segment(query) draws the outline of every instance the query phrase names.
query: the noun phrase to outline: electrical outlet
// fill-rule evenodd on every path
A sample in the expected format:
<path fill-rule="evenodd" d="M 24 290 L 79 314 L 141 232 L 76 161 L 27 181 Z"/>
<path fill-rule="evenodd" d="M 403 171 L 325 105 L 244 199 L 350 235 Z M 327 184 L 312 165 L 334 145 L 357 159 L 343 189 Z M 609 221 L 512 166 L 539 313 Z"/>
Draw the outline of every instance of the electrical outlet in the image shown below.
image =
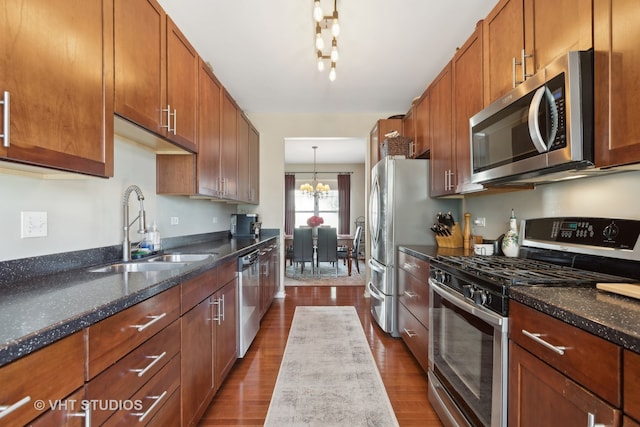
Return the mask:
<path fill-rule="evenodd" d="M 475 218 L 473 222 L 473 225 L 480 227 L 485 227 L 485 223 L 486 219 L 483 217 L 477 217 L 479 218 Z"/>
<path fill-rule="evenodd" d="M 179 223 L 179 217 L 170 217 L 170 224 L 173 225 L 178 225 Z"/>
<path fill-rule="evenodd" d="M 21 214 L 21 238 L 43 237 L 47 237 L 47 212 L 29 212 L 23 211 Z"/>
<path fill-rule="evenodd" d="M 213 218 L 212 216 L 212 222 L 213 224 L 217 224 L 218 222 L 218 218 L 214 216 Z"/>

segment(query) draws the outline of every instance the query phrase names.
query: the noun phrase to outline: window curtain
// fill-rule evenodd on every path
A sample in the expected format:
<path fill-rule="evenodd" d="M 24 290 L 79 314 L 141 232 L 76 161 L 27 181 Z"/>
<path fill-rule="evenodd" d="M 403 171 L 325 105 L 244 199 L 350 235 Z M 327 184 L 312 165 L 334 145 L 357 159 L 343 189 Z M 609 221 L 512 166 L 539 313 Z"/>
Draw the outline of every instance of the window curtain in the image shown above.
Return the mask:
<path fill-rule="evenodd" d="M 293 233 L 295 218 L 295 175 L 289 174 L 285 174 L 285 219 L 284 230 L 285 234 L 293 235 Z"/>
<path fill-rule="evenodd" d="M 350 214 L 351 176 L 350 174 L 338 174 L 338 199 L 339 221 L 338 234 L 350 234 L 350 221 L 351 223 Z"/>

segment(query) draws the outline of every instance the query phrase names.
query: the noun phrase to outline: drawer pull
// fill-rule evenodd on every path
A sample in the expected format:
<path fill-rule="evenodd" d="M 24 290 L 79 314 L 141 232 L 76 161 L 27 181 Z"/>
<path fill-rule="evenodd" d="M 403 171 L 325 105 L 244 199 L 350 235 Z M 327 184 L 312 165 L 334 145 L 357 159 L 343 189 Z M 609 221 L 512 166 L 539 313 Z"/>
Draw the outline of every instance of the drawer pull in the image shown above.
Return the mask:
<path fill-rule="evenodd" d="M 418 335 L 414 332 L 414 331 L 403 328 L 405 333 L 409 338 L 413 338 L 414 337 Z"/>
<path fill-rule="evenodd" d="M 0 406 L 0 419 L 8 415 L 29 402 L 32 398 L 30 396 L 26 396 L 12 405 L 4 406 Z"/>
<path fill-rule="evenodd" d="M 4 91 L 3 98 L 0 102 L 0 105 L 4 105 L 3 116 L 3 134 L 0 134 L 0 138 L 4 139 L 3 144 L 4 148 L 10 147 L 10 94 L 8 91 Z"/>
<path fill-rule="evenodd" d="M 567 350 L 567 347 L 561 346 L 555 346 L 549 343 L 541 338 L 541 334 L 537 333 L 532 333 L 526 330 L 522 329 L 522 333 L 536 342 L 542 345 L 552 351 L 560 355 L 564 355 L 564 351 Z"/>
<path fill-rule="evenodd" d="M 68 416 L 71 417 L 81 417 L 85 418 L 85 424 L 84 422 L 85 427 L 91 427 L 91 419 L 90 406 L 92 405 L 87 405 L 87 406 L 84 412 L 74 413 L 69 413 Z"/>
<path fill-rule="evenodd" d="M 416 293 L 409 291 L 404 291 L 404 295 L 405 295 L 409 298 L 414 298 L 418 296 Z"/>
<path fill-rule="evenodd" d="M 587 427 L 606 427 L 605 424 L 595 422 L 595 415 L 591 413 L 588 413 L 588 422 Z"/>
<path fill-rule="evenodd" d="M 154 316 L 148 316 L 146 317 L 151 319 L 151 320 L 145 324 L 141 325 L 132 325 L 131 327 L 137 328 L 137 332 L 141 332 L 158 321 L 163 318 L 168 314 L 165 312 L 160 315 Z"/>
<path fill-rule="evenodd" d="M 146 373 L 166 355 L 166 351 L 159 355 L 149 356 L 146 357 L 154 360 L 145 367 L 146 368 L 138 369 L 132 369 L 129 371 L 133 372 L 137 372 L 137 376 L 140 377 L 144 376 Z"/>
<path fill-rule="evenodd" d="M 151 413 L 152 413 L 156 406 L 157 406 L 167 393 L 166 389 L 160 396 L 147 396 L 147 398 L 151 399 L 155 399 L 155 400 L 151 406 L 143 413 L 132 413 L 133 416 L 135 416 L 139 417 L 139 422 L 141 422 Z"/>

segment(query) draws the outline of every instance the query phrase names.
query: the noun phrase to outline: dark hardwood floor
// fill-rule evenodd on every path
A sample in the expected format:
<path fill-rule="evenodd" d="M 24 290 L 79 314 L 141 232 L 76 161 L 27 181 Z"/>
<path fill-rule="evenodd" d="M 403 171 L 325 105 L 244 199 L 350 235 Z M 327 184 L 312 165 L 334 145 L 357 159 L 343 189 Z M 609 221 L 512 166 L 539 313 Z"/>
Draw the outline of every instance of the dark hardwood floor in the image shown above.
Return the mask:
<path fill-rule="evenodd" d="M 286 287 L 286 298 L 275 300 L 261 323 L 261 329 L 244 358 L 238 360 L 201 420 L 199 426 L 263 426 L 282 358 L 295 308 L 299 305 L 351 305 L 355 306 L 363 325 L 364 330 L 400 426 L 442 426 L 427 399 L 427 378 L 402 341 L 383 333 L 370 317 L 369 299 L 364 297 L 364 288 L 359 286 L 341 287 L 318 287 L 304 286 L 300 287 Z"/>

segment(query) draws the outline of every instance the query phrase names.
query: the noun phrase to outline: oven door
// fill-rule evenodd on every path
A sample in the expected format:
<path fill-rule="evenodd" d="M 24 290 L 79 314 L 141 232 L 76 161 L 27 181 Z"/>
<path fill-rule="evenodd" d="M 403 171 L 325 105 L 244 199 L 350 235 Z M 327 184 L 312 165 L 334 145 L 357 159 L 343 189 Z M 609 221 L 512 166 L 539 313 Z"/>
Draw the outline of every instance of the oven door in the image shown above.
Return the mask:
<path fill-rule="evenodd" d="M 440 416 L 445 412 L 446 425 L 463 425 L 501 427 L 506 426 L 507 358 L 507 319 L 482 307 L 469 303 L 462 296 L 447 289 L 434 280 L 430 278 L 430 324 L 429 335 L 430 399 Z M 459 420 L 464 417 L 464 424 L 454 420 Z"/>

